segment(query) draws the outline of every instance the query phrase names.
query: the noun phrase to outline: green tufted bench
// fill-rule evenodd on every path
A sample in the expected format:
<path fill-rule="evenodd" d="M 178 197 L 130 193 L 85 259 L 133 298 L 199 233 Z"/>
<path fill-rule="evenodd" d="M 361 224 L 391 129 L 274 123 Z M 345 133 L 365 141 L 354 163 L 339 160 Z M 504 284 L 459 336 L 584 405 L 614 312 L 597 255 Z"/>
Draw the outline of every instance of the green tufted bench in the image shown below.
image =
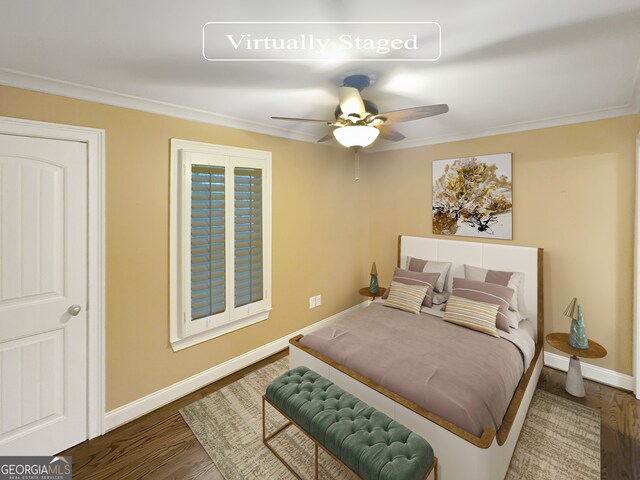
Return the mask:
<path fill-rule="evenodd" d="M 425 479 L 433 472 L 437 480 L 437 461 L 432 448 L 424 439 L 386 415 L 378 411 L 310 369 L 302 366 L 293 369 L 278 377 L 269 385 L 263 398 L 262 413 L 263 442 L 274 454 L 297 478 L 301 478 L 293 469 L 267 442 L 292 424 L 297 426 L 315 443 L 315 478 L 318 479 L 318 449 L 319 445 L 333 457 L 352 471 L 355 475 L 366 480 L 412 480 Z M 290 420 L 267 437 L 265 417 L 265 401 Z"/>

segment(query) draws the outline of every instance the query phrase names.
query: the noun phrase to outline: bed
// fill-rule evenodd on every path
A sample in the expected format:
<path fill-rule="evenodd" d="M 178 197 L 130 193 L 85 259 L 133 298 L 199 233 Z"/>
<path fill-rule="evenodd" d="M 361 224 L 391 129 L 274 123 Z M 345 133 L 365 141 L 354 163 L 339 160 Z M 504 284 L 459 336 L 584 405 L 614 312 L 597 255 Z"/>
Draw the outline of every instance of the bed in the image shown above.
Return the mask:
<path fill-rule="evenodd" d="M 493 338 L 442 321 L 434 311 L 416 316 L 375 304 L 303 337 L 299 336 L 290 340 L 290 363 L 292 368 L 304 364 L 426 438 L 439 456 L 439 477 L 445 480 L 467 479 L 494 480 L 504 477 L 542 368 L 543 297 L 542 292 L 542 249 L 524 247 L 401 236 L 399 240 L 398 265 L 404 267 L 408 256 L 453 263 L 446 281 L 450 291 L 453 277 L 464 277 L 464 264 L 496 270 L 524 272 L 526 278 L 522 294 L 529 323 L 530 346 L 525 347 L 505 338 Z M 419 352 L 420 345 L 427 340 L 420 335 L 431 335 L 429 351 Z M 404 366 L 394 372 L 392 364 Z M 449 358 L 439 366 L 438 358 Z M 498 371 L 496 365 L 510 365 Z M 491 381 L 476 381 L 480 377 Z M 429 326 L 420 330 L 420 325 Z"/>

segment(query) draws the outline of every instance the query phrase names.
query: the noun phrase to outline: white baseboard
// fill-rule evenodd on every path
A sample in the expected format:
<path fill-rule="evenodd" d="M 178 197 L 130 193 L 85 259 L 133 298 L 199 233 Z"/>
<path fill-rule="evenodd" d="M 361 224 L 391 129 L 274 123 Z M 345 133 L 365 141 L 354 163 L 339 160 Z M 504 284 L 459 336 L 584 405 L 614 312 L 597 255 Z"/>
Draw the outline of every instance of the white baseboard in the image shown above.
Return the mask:
<path fill-rule="evenodd" d="M 600 367 L 589 364 L 581 361 L 581 369 L 584 378 L 614 387 L 634 392 L 634 378 L 631 376 Z M 568 357 L 563 356 L 549 352 L 544 352 L 544 362 L 547 366 L 567 372 L 569 361 Z"/>
<path fill-rule="evenodd" d="M 106 432 L 135 419 L 224 377 L 229 375 L 263 359 L 287 347 L 289 339 L 300 334 L 305 334 L 319 327 L 334 321 L 348 313 L 368 305 L 370 301 L 366 301 L 302 329 L 291 333 L 285 336 L 218 365 L 122 406 L 110 411 L 105 414 L 103 425 Z"/>

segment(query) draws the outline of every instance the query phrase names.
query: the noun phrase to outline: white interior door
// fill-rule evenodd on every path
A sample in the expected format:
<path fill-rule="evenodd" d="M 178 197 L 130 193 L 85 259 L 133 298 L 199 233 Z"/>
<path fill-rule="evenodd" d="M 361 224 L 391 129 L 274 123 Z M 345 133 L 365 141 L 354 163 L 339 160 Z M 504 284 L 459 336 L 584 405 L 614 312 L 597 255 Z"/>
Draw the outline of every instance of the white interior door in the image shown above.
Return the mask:
<path fill-rule="evenodd" d="M 53 455 L 87 438 L 87 150 L 86 143 L 0 134 L 0 455 Z"/>

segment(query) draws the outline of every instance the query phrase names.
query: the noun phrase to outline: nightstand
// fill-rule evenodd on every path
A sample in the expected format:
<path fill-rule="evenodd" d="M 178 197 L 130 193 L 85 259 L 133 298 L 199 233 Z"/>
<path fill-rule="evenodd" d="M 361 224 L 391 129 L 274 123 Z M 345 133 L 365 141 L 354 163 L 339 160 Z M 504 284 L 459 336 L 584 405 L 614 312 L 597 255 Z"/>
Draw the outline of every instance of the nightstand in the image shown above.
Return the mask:
<path fill-rule="evenodd" d="M 360 289 L 359 290 L 359 294 L 363 296 L 371 298 L 371 300 L 375 300 L 376 297 L 380 297 L 383 296 L 387 289 L 383 287 L 379 287 L 379 291 L 378 294 L 374 295 L 369 291 L 369 287 L 364 287 Z"/>
<path fill-rule="evenodd" d="M 586 358 L 604 358 L 607 354 L 606 349 L 596 342 L 588 340 L 589 347 L 586 349 L 576 349 L 568 344 L 569 333 L 552 333 L 546 336 L 547 342 L 553 347 L 563 352 L 571 355 L 565 388 L 568 393 L 577 397 L 585 397 L 584 385 L 582 376 L 579 357 Z"/>

